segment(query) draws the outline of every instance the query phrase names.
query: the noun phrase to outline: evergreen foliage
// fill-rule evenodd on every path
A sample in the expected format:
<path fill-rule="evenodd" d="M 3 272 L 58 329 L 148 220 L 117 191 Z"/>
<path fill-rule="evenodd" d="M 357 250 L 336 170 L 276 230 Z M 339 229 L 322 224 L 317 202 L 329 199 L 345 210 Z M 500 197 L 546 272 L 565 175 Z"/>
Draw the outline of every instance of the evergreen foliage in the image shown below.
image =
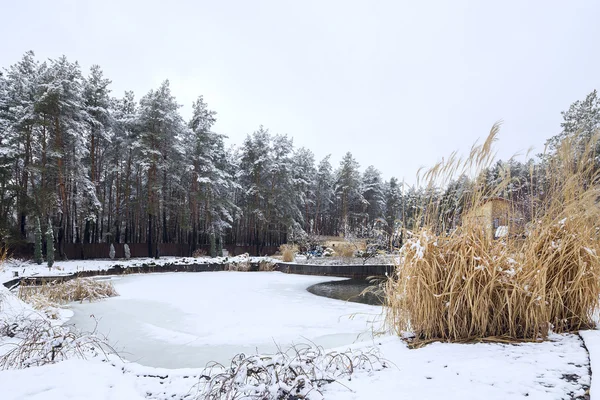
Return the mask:
<path fill-rule="evenodd" d="M 488 170 L 481 182 L 461 177 L 427 189 L 406 186 L 393 177 L 386 182 L 374 165 L 363 170 L 349 151 L 335 168 L 329 155 L 318 162 L 308 148 L 295 148 L 292 139 L 285 135 L 274 134 L 262 126 L 247 136 L 243 143 L 226 146 L 226 137 L 213 131 L 218 116 L 200 95 L 193 104 L 191 118 L 185 122 L 167 80 L 138 99 L 130 91 L 116 98 L 111 91 L 111 82 L 96 64 L 83 74 L 79 64 L 63 57 L 40 62 L 31 51 L 0 73 L 0 229 L 11 239 L 25 240 L 36 215 L 49 216 L 56 226 L 58 255 L 63 258 L 66 243 L 100 243 L 109 238 L 116 243 L 146 243 L 149 256 L 156 256 L 161 243 L 186 244 L 191 250 L 211 245 L 211 255 L 219 254 L 224 245 L 252 246 L 258 254 L 266 246 L 275 246 L 310 235 L 371 237 L 384 231 L 390 237 L 398 233 L 400 227 L 409 229 L 419 226 L 424 204 L 439 203 L 438 211 L 445 230 L 459 225 L 461 212 L 475 184 L 495 185 L 507 173 L 513 179 L 502 195 L 518 201 L 525 216 L 532 215 L 531 198 L 535 191 L 543 192 L 545 160 L 499 162 Z M 563 132 L 548 141 L 551 154 L 566 137 L 589 138 L 600 125 L 600 102 L 595 90 L 583 100 L 575 102 L 563 115 Z"/>

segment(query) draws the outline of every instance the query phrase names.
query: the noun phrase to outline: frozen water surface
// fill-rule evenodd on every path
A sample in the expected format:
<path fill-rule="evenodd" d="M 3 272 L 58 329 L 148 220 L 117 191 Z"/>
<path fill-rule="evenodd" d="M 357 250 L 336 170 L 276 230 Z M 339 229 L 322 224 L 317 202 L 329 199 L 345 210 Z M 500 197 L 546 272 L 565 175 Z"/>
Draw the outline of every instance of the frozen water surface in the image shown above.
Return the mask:
<path fill-rule="evenodd" d="M 109 341 L 124 358 L 144 365 L 169 368 L 202 367 L 209 361 L 228 363 L 236 353 L 269 353 L 276 350 L 276 346 L 285 347 L 293 343 L 304 343 L 311 341 L 326 348 L 342 346 L 371 338 L 372 329 L 379 329 L 381 317 L 381 307 L 347 302 L 316 296 L 306 291 L 307 287 L 316 283 L 330 281 L 336 278 L 292 275 L 275 272 L 205 272 L 201 273 L 175 273 L 136 275 L 114 278 L 113 283 L 121 296 L 93 303 L 72 304 L 74 315 L 70 323 L 83 330 L 92 331 L 98 321 L 97 330 L 108 337 Z"/>

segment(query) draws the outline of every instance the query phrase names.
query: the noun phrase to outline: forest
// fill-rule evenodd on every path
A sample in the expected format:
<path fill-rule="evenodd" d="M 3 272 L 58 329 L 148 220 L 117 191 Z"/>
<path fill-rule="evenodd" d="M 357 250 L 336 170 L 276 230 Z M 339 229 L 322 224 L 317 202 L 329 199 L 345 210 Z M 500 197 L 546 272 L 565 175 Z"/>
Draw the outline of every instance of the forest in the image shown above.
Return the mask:
<path fill-rule="evenodd" d="M 218 115 L 201 95 L 194 101 L 191 119 L 185 120 L 180 113 L 180 106 L 171 91 L 168 80 L 138 98 L 133 92 L 125 92 L 122 97 L 113 97 L 110 82 L 97 64 L 84 73 L 78 64 L 64 57 L 39 61 L 31 50 L 16 63 L 0 70 L 0 241 L 12 246 L 33 242 L 38 218 L 43 232 L 52 231 L 58 256 L 63 257 L 66 243 L 146 243 L 149 256 L 157 255 L 161 243 L 185 244 L 190 253 L 206 244 L 218 249 L 226 245 L 252 246 L 255 254 L 261 254 L 263 248 L 290 242 L 300 243 L 314 236 L 349 236 L 378 240 L 388 247 L 399 244 L 399 231 L 419 227 L 422 208 L 435 202 L 443 229 L 451 229 L 460 223 L 460 213 L 474 185 L 493 185 L 510 174 L 511 183 L 502 195 L 514 201 L 525 216 L 530 215 L 535 199 L 543 195 L 545 157 L 553 152 L 562 139 L 575 135 L 590 137 L 600 125 L 600 104 L 595 90 L 563 113 L 562 132 L 548 140 L 546 152 L 524 162 L 514 159 L 498 162 L 475 179 L 464 175 L 442 185 L 408 186 L 396 178 L 385 180 L 375 166 L 362 168 L 350 152 L 345 153 L 339 165 L 332 165 L 329 156 L 317 161 L 311 149 L 294 147 L 293 139 L 261 126 L 247 135 L 242 144 L 228 144 L 225 136 L 212 130 Z"/>

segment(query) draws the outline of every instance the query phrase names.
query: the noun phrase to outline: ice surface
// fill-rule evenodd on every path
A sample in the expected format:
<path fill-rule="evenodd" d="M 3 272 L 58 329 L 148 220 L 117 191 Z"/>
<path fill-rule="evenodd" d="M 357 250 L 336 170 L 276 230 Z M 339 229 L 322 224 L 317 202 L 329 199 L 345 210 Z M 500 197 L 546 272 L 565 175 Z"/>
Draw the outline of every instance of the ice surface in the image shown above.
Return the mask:
<path fill-rule="evenodd" d="M 108 336 L 109 340 L 124 358 L 144 365 L 169 368 L 202 367 L 209 361 L 227 363 L 237 353 L 270 353 L 276 351 L 276 345 L 285 347 L 291 344 L 312 341 L 327 348 L 340 346 L 370 339 L 372 328 L 380 328 L 379 322 L 374 325 L 370 321 L 381 320 L 381 307 L 345 302 L 316 296 L 305 291 L 308 286 L 337 278 L 290 275 L 277 272 L 205 272 L 201 273 L 172 273 L 125 276 L 113 279 L 120 296 L 94 303 L 73 304 L 74 317 L 69 322 L 84 330 L 93 330 L 97 319 L 99 332 Z"/>

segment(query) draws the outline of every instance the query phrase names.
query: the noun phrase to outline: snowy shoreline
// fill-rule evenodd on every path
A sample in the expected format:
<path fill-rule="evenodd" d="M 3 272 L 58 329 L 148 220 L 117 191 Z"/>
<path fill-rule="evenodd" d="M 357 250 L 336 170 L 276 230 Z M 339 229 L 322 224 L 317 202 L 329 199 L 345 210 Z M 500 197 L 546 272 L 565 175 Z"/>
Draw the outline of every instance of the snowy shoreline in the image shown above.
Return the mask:
<path fill-rule="evenodd" d="M 451 400 L 479 398 L 494 399 L 515 399 L 525 397 L 535 399 L 588 399 L 588 390 L 594 400 L 591 372 L 599 363 L 600 331 L 582 331 L 580 336 L 571 334 L 553 335 L 546 342 L 515 344 L 460 344 L 434 343 L 419 349 L 410 349 L 397 336 L 383 336 L 345 346 L 330 348 L 326 350 L 369 349 L 375 346 L 392 367 L 378 371 L 358 371 L 349 379 L 323 386 L 324 399 L 352 400 L 396 397 Z M 52 400 L 63 399 L 144 399 L 197 398 L 199 377 L 205 368 L 170 368 L 150 367 L 111 356 L 108 363 L 99 358 L 86 360 L 72 359 L 44 366 L 0 371 L 0 387 L 3 391 L 3 399 L 27 399 L 31 398 Z M 112 260 L 57 262 L 59 276 L 88 269 L 103 271 L 116 263 Z M 3 300 L 0 310 L 0 320 L 34 310 L 1 287 Z M 22 271 L 23 264 L 7 267 L 0 277 L 4 280 L 15 269 Z M 48 269 L 34 267 L 29 276 L 37 276 Z M 320 313 L 320 307 L 301 304 L 313 313 Z M 153 260 L 130 260 L 129 267 Z M 4 346 L 15 342 L 5 337 L 0 339 Z M 64 322 L 72 311 L 67 309 L 60 319 Z M 184 260 L 174 258 L 164 258 L 164 263 Z M 229 327 L 226 332 L 235 333 L 234 327 Z M 258 278 L 265 275 L 251 274 Z M 275 325 L 269 329 L 276 330 Z"/>

